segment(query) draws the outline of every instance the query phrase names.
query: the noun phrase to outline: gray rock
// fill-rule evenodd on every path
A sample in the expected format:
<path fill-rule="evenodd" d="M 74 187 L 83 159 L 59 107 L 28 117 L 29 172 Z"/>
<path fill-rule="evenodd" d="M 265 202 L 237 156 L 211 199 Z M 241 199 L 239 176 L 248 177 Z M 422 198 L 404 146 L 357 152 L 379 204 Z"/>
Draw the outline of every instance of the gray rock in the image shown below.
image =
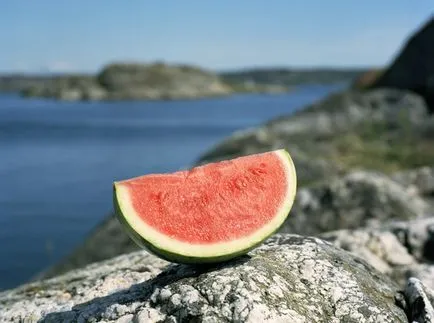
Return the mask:
<path fill-rule="evenodd" d="M 425 286 L 418 279 L 414 278 L 410 278 L 404 291 L 405 301 L 405 308 L 410 322 L 427 323 L 434 323 L 434 310 L 432 304 L 434 304 L 434 292 Z"/>
<path fill-rule="evenodd" d="M 387 225 L 386 228 L 395 234 L 401 242 L 418 261 L 434 261 L 434 217 L 432 216 L 425 219 L 421 219 L 405 222 L 400 221 L 398 222 L 393 222 Z"/>
<path fill-rule="evenodd" d="M 264 133 L 271 139 L 278 137 L 318 134 L 325 135 L 342 131 L 349 130 L 356 124 L 367 119 L 381 121 L 386 121 L 391 123 L 398 122 L 398 119 L 407 116 L 412 123 L 419 123 L 428 115 L 426 106 L 422 98 L 409 92 L 387 89 L 380 89 L 367 92 L 353 91 L 346 91 L 331 95 L 319 101 L 292 115 L 285 116 L 274 119 L 260 127 L 242 132 L 226 140 L 214 150 L 205 155 L 202 159 L 220 159 L 218 151 L 229 155 L 242 146 L 242 142 L 250 140 L 269 145 L 270 140 L 266 141 L 257 140 L 258 133 Z M 227 154 L 225 147 L 229 148 Z M 400 112 L 405 116 L 399 116 Z"/>
<path fill-rule="evenodd" d="M 419 195 L 434 196 L 434 166 L 427 166 L 419 168 L 412 170 L 402 171 L 394 174 L 392 178 L 409 190 L 415 190 Z"/>
<path fill-rule="evenodd" d="M 408 191 L 387 176 L 375 172 L 357 171 L 342 177 L 333 179 L 311 187 L 298 190 L 294 205 L 281 231 L 302 234 L 314 234 L 341 229 L 352 229 L 365 226 L 377 226 L 392 219 L 399 220 L 408 220 L 424 216 L 428 211 L 428 204 L 418 195 Z"/>
<path fill-rule="evenodd" d="M 383 230 L 365 228 L 356 230 L 340 230 L 323 234 L 320 237 L 331 242 L 337 247 L 342 248 L 362 258 L 379 271 L 392 277 L 401 282 L 403 282 L 407 279 L 406 272 L 400 271 L 401 278 L 393 272 L 397 269 L 403 268 L 407 269 L 413 266 L 417 265 L 417 261 L 400 242 L 394 234 L 387 230 Z"/>
<path fill-rule="evenodd" d="M 134 320 L 140 322 L 338 322 L 408 322 L 405 313 L 393 302 L 397 287 L 393 282 L 360 259 L 319 239 L 290 235 L 276 235 L 251 253 L 232 262 L 212 266 L 198 267 L 182 265 L 169 265 L 145 252 L 137 252 L 84 268 L 53 279 L 24 286 L 0 294 L 0 321 L 20 322 L 24 321 L 33 322 L 42 318 L 41 322 L 110 322 Z"/>
<path fill-rule="evenodd" d="M 340 230 L 321 234 L 320 237 L 331 242 L 336 246 L 344 249 L 362 258 L 378 270 L 394 279 L 398 284 L 403 285 L 408 278 L 415 277 L 421 280 L 424 284 L 430 288 L 434 288 L 434 277 L 433 250 L 434 236 L 431 231 L 434 224 L 434 217 L 430 217 L 409 221 L 404 221 L 387 223 L 378 228 L 362 228 L 355 230 Z"/>

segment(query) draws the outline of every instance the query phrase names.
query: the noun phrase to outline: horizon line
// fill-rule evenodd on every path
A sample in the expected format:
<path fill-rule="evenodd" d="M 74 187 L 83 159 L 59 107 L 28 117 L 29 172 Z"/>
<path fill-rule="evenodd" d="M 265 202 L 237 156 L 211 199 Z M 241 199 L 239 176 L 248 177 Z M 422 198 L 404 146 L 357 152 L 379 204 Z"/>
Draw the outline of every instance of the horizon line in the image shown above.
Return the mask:
<path fill-rule="evenodd" d="M 17 69 L 18 70 L 0 70 L 0 77 L 21 76 L 51 76 L 74 75 L 96 75 L 107 66 L 120 63 L 131 64 L 137 64 L 150 65 L 159 62 L 163 63 L 169 66 L 173 66 L 182 65 L 196 67 L 206 71 L 210 71 L 219 74 L 238 72 L 237 73 L 243 72 L 267 70 L 292 70 L 298 72 L 302 71 L 321 70 L 337 70 L 335 71 L 343 70 L 362 70 L 379 69 L 383 68 L 388 64 L 382 65 L 361 65 L 357 64 L 351 65 L 330 65 L 326 64 L 322 65 L 286 65 L 278 64 L 274 65 L 270 64 L 241 66 L 237 67 L 219 68 L 209 68 L 195 64 L 188 63 L 168 62 L 157 60 L 152 61 L 114 61 L 101 66 L 102 67 L 93 71 L 89 70 L 75 70 L 55 71 L 31 70 L 25 71 Z"/>

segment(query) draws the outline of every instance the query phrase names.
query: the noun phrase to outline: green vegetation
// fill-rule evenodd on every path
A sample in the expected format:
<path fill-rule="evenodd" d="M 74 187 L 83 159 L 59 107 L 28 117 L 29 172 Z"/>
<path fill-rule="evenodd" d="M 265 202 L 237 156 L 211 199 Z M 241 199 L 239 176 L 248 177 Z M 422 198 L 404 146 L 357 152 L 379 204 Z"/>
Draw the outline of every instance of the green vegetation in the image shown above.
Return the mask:
<path fill-rule="evenodd" d="M 399 170 L 413 168 L 423 166 L 429 164 L 434 164 L 434 138 L 423 137 L 418 130 L 404 125 L 394 127 L 384 122 L 371 122 L 359 125 L 355 131 L 335 136 L 330 142 L 333 147 L 329 157 L 336 162 L 342 165 L 345 169 L 360 168 L 375 169 L 389 174 Z"/>

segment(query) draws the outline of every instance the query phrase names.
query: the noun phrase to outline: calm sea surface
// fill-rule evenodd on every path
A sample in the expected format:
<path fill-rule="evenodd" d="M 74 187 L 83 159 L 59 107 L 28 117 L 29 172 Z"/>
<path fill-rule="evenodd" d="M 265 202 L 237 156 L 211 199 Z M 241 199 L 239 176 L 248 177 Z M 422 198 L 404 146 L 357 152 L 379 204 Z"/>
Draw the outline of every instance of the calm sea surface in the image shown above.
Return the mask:
<path fill-rule="evenodd" d="M 211 100 L 158 102 L 72 103 L 33 99 L 25 100 L 13 95 L 0 95 L 0 289 L 10 288 L 24 282 L 40 271 L 64 257 L 112 210 L 112 181 L 152 172 L 175 171 L 189 166 L 201 155 L 222 139 L 237 130 L 257 125 L 271 118 L 293 112 L 343 86 L 305 86 L 290 94 L 270 96 L 264 95 L 247 95 Z"/>

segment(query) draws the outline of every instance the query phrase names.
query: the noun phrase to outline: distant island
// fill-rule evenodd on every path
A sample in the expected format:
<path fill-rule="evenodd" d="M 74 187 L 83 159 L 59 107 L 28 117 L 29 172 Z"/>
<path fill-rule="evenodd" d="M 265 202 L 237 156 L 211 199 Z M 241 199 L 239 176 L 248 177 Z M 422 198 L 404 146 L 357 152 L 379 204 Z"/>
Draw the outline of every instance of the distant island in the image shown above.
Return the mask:
<path fill-rule="evenodd" d="M 107 65 L 96 75 L 82 74 L 40 75 L 8 75 L 0 76 L 0 92 L 17 92 L 26 97 L 41 97 L 69 101 L 131 100 L 159 100 L 192 99 L 208 97 L 225 96 L 238 93 L 267 93 L 271 94 L 289 92 L 297 85 L 310 83 L 321 84 L 330 84 L 344 82 L 351 82 L 364 73 L 367 69 L 291 69 L 277 68 L 249 69 L 216 73 L 191 65 L 175 65 L 156 62 L 147 64 L 133 63 L 114 63 Z"/>

